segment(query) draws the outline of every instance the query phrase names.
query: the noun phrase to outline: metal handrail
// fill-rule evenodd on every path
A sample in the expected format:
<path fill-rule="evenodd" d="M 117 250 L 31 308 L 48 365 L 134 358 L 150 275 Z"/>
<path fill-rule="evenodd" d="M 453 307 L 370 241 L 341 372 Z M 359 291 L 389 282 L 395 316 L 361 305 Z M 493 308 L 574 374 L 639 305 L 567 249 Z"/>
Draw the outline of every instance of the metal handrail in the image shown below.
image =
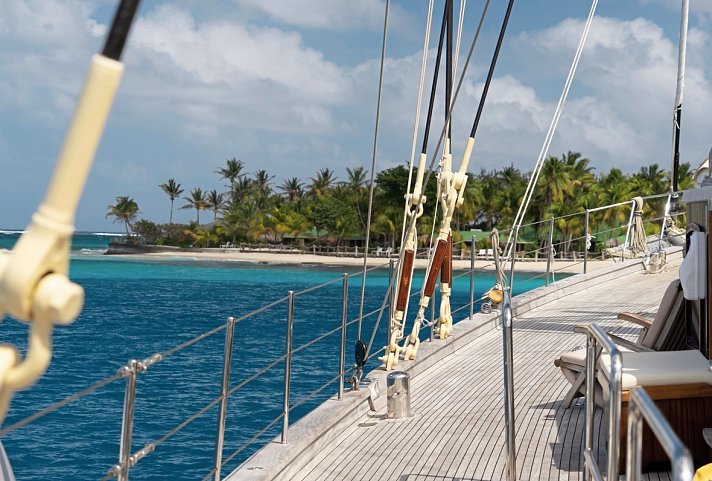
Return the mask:
<path fill-rule="evenodd" d="M 626 471 L 626 481 L 637 481 L 642 479 L 641 470 L 641 449 L 643 434 L 643 419 L 647 422 L 655 436 L 659 441 L 671 462 L 673 481 L 692 481 L 694 474 L 694 467 L 691 455 L 689 451 L 680 440 L 654 402 L 643 387 L 633 387 L 628 404 L 628 425 Z"/>
<path fill-rule="evenodd" d="M 353 369 L 344 369 L 346 329 L 360 320 L 356 318 L 347 322 L 348 296 L 348 273 L 343 276 L 290 294 L 249 312 L 239 317 L 229 318 L 227 322 L 200 334 L 176 346 L 141 361 L 134 361 L 117 373 L 0 431 L 0 435 L 8 433 L 73 401 L 121 377 L 128 379 L 126 398 L 124 409 L 126 414 L 125 429 L 130 429 L 133 421 L 132 405 L 135 401 L 135 387 L 137 374 L 145 371 L 150 366 L 227 328 L 223 372 L 223 386 L 218 397 L 168 433 L 169 437 L 216 405 L 220 405 L 216 443 L 215 466 L 205 479 L 213 476 L 219 480 L 221 466 L 261 436 L 281 419 L 283 423 L 283 438 L 285 442 L 289 421 L 289 412 L 316 396 L 336 380 L 340 380 L 339 384 L 338 399 L 343 399 L 343 380 Z M 340 366 L 338 375 L 324 383 L 295 403 L 289 403 L 289 366 L 285 364 L 285 395 L 283 412 L 241 448 L 223 460 L 222 448 L 228 397 L 282 362 L 288 364 L 294 354 L 328 337 L 341 332 Z M 283 354 L 246 379 L 231 388 L 229 381 L 229 366 L 232 349 L 232 341 L 228 342 L 235 324 L 251 318 L 269 309 L 289 301 L 288 319 L 293 319 L 294 298 L 336 284 L 340 279 L 344 282 L 341 325 L 324 333 L 296 348 L 291 348 L 291 335 L 287 333 L 288 345 Z M 127 470 L 167 438 L 163 437 L 136 452 L 131 454 L 130 431 L 125 433 L 119 465 L 115 466 L 113 477 L 127 478 Z M 453 277 L 457 279 L 470 275 L 470 300 L 461 306 L 453 309 L 452 315 L 470 307 L 470 319 L 474 313 L 474 278 L 476 253 L 474 237 L 470 242 L 463 241 L 457 242 L 470 248 L 470 268 Z M 511 293 L 507 292 L 502 314 L 503 320 L 511 326 Z M 527 224 L 532 225 L 585 214 L 604 209 L 598 208 Z M 533 279 L 546 275 L 548 284 L 549 275 L 558 270 L 550 269 L 551 251 L 547 257 L 547 273 L 528 277 Z M 368 317 L 383 313 L 383 306 L 364 315 Z M 372 271 L 390 265 L 385 263 L 366 269 Z M 385 347 L 369 354 L 372 358 L 384 351 Z M 615 208 L 630 202 L 624 202 L 603 208 Z M 550 247 L 554 247 L 551 238 L 554 229 L 550 228 Z M 431 318 L 435 318 L 433 301 L 431 307 Z M 486 263 L 479 268 L 491 267 L 494 263 Z M 643 222 L 654 222 L 661 219 L 657 217 Z M 646 198 L 664 197 L 669 194 L 665 194 Z M 612 444 L 617 457 L 617 444 Z M 541 249 L 524 252 L 524 254 L 533 253 Z M 411 296 L 417 296 L 420 292 L 413 292 Z M 510 404 L 513 408 L 513 391 Z M 624 225 L 607 230 L 620 229 Z M 513 415 L 510 423 L 513 428 Z M 514 439 L 512 434 L 512 448 Z"/>
<path fill-rule="evenodd" d="M 606 332 L 596 322 L 585 327 L 587 337 L 586 375 L 585 415 L 584 480 L 588 480 L 592 477 L 597 481 L 602 481 L 603 479 L 593 453 L 593 440 L 595 405 L 595 383 L 596 379 L 595 368 L 597 360 L 598 343 L 608 353 L 611 359 L 611 366 L 608 374 L 609 390 L 609 419 L 607 481 L 618 480 L 619 442 L 622 388 L 622 357 L 621 352 Z"/>

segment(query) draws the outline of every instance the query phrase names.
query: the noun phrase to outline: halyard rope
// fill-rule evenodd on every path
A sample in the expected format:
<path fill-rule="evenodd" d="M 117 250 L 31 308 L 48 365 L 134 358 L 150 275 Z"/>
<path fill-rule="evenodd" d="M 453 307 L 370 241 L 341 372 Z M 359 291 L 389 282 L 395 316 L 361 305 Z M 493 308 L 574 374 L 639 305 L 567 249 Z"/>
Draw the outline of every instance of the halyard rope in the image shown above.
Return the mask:
<path fill-rule="evenodd" d="M 362 324 L 362 316 L 363 312 L 365 295 L 366 273 L 368 257 L 369 241 L 372 213 L 373 198 L 375 183 L 375 174 L 377 149 L 381 102 L 387 35 L 390 0 L 386 0 L 385 9 L 382 47 L 379 77 L 379 82 L 377 100 L 376 117 L 370 178 L 369 199 L 364 257 L 362 279 L 360 298 L 359 317 L 357 340 L 361 338 Z"/>
<path fill-rule="evenodd" d="M 555 132 L 575 74 L 589 31 L 595 12 L 598 0 L 593 0 L 583 32 L 581 37 L 560 98 L 551 123 L 537 161 L 523 200 L 513 223 L 513 227 L 521 226 L 537 183 L 542 168 Z M 504 258 L 508 258 L 512 248 L 511 240 L 514 227 L 510 232 L 508 237 L 506 250 L 504 254 Z"/>

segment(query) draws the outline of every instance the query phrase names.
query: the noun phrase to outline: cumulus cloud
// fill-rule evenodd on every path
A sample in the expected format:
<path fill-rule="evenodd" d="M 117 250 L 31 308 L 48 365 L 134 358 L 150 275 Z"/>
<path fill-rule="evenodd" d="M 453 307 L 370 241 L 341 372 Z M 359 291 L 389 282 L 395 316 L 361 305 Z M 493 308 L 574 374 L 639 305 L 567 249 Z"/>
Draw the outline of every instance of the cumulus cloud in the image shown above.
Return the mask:
<path fill-rule="evenodd" d="M 134 194 L 141 203 L 160 204 L 164 196 L 156 186 L 173 175 L 186 186 L 219 187 L 214 171 L 228 156 L 247 160 L 248 169 L 264 168 L 281 178 L 293 176 L 308 178 L 316 168 L 328 166 L 342 173 L 345 166 L 370 165 L 379 64 L 377 47 L 371 54 L 335 60 L 321 42 L 328 42 L 329 31 L 369 30 L 368 35 L 382 26 L 383 0 L 344 1 L 302 0 L 281 3 L 245 0 L 240 5 L 272 20 L 271 26 L 230 15 L 200 15 L 201 2 L 163 3 L 143 9 L 125 53 L 126 72 L 95 172 L 98 182 L 115 181 L 115 189 L 136 189 L 131 192 L 111 192 L 107 199 L 93 202 L 101 209 L 117 195 Z M 571 149 L 583 152 L 601 172 L 615 165 L 629 171 L 654 162 L 666 166 L 669 161 L 671 122 L 678 40 L 667 38 L 662 27 L 647 19 L 622 20 L 596 17 L 572 91 L 550 151 L 553 156 Z M 0 78 L 0 107 L 39 129 L 51 153 L 34 156 L 50 163 L 55 157 L 91 54 L 99 49 L 107 25 L 96 12 L 96 2 L 87 0 L 3 0 L 0 4 L 0 53 L 4 57 Z M 513 164 L 521 170 L 530 170 L 539 151 L 584 24 L 580 19 L 566 19 L 550 28 L 522 33 L 507 39 L 485 108 L 470 171 Z M 388 57 L 385 72 L 378 169 L 403 163 L 410 155 L 420 59 L 420 40 Z M 709 36 L 703 29 L 690 28 L 683 134 L 683 159 L 692 162 L 709 151 L 709 114 L 712 110 Z M 455 109 L 453 124 L 456 163 L 464 146 L 482 90 L 488 54 L 472 66 Z M 438 97 L 430 146 L 441 129 L 444 102 Z M 22 149 L 6 134 L 7 147 L 0 150 L 24 159 Z M 106 193 L 90 187 L 89 196 Z M 436 52 L 430 51 L 430 69 Z"/>
<path fill-rule="evenodd" d="M 385 2 L 381 0 L 292 0 L 288 2 L 272 2 L 260 0 L 241 0 L 240 5 L 262 12 L 281 23 L 303 27 L 332 30 L 357 29 L 362 27 L 371 28 L 378 28 L 383 22 L 384 9 Z M 396 7 L 396 13 L 405 14 L 404 10 Z M 397 19 L 399 15 L 394 15 Z"/>
<path fill-rule="evenodd" d="M 560 125 L 560 142 L 578 150 L 590 149 L 590 156 L 600 156 L 606 168 L 615 165 L 629 169 L 655 162 L 665 166 L 669 161 L 672 109 L 674 101 L 677 66 L 677 45 L 665 36 L 663 30 L 651 21 L 639 18 L 629 21 L 597 17 L 594 21 L 571 93 L 579 92 L 568 104 Z M 684 157 L 694 164 L 707 138 L 703 109 L 712 107 L 712 101 L 708 67 L 697 59 L 710 54 L 703 32 L 693 29 L 690 33 L 689 57 L 686 75 L 686 97 L 683 134 L 687 142 L 683 147 Z M 518 48 L 528 52 L 531 63 L 542 67 L 551 65 L 562 75 L 568 67 L 564 61 L 570 62 L 583 26 L 583 20 L 568 19 L 553 27 L 540 32 L 519 35 Z"/>

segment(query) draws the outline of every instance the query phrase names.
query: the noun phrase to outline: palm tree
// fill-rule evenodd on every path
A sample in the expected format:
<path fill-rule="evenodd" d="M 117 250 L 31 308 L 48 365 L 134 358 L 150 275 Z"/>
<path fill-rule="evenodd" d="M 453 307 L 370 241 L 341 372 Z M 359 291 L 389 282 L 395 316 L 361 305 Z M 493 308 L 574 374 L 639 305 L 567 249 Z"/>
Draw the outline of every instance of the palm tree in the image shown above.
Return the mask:
<path fill-rule="evenodd" d="M 222 193 L 218 193 L 215 188 L 208 193 L 206 198 L 207 206 L 213 211 L 214 215 L 214 223 L 217 224 L 217 214 L 219 210 L 223 207 L 224 202 Z"/>
<path fill-rule="evenodd" d="M 332 185 L 337 181 L 333 171 L 328 168 L 318 170 L 316 178 L 310 178 L 311 182 L 308 187 L 310 196 L 315 199 L 321 199 L 326 196 Z"/>
<path fill-rule="evenodd" d="M 272 192 L 270 184 L 274 177 L 273 175 L 269 175 L 266 170 L 258 170 L 255 174 L 255 178 L 253 183 L 253 187 L 257 198 L 259 209 L 264 209 L 266 201 Z"/>
<path fill-rule="evenodd" d="M 297 177 L 291 177 L 293 178 L 286 179 L 278 188 L 284 195 L 289 202 L 293 203 L 297 203 L 304 195 L 303 184 Z"/>
<path fill-rule="evenodd" d="M 220 174 L 220 179 L 228 179 L 230 186 L 230 195 L 233 200 L 235 192 L 237 180 L 244 175 L 242 171 L 244 168 L 244 162 L 233 157 L 233 158 L 226 160 L 226 167 L 217 169 L 219 170 L 214 172 Z"/>
<path fill-rule="evenodd" d="M 343 184 L 349 192 L 351 198 L 350 200 L 355 204 L 359 220 L 361 225 L 361 229 L 365 232 L 366 228 L 366 219 L 365 219 L 362 211 L 367 209 L 366 200 L 368 191 L 365 186 L 367 182 L 367 171 L 362 167 L 360 166 L 353 169 L 347 168 L 347 172 L 348 180 Z"/>
<path fill-rule="evenodd" d="M 171 207 L 169 221 L 169 225 L 172 224 L 172 215 L 173 211 L 174 201 L 177 198 L 183 193 L 183 189 L 181 189 L 181 184 L 177 183 L 174 178 L 170 178 L 166 183 L 159 185 L 165 193 L 169 196 L 171 203 Z"/>
<path fill-rule="evenodd" d="M 362 165 L 353 169 L 349 168 L 345 169 L 347 170 L 348 180 L 344 183 L 352 190 L 356 190 L 360 189 L 364 187 L 367 181 L 367 172 Z"/>
<path fill-rule="evenodd" d="M 106 217 L 112 216 L 115 217 L 114 223 L 121 221 L 124 222 L 127 236 L 130 235 L 129 230 L 131 221 L 133 221 L 139 212 L 138 206 L 134 199 L 128 196 L 118 196 L 116 199 L 116 204 L 107 206 L 108 211 Z"/>
<path fill-rule="evenodd" d="M 186 204 L 180 208 L 185 209 L 195 209 L 197 214 L 197 219 L 198 226 L 200 225 L 199 214 L 201 210 L 206 210 L 208 204 L 206 200 L 205 195 L 201 188 L 195 188 L 191 190 L 189 197 L 184 197 Z"/>

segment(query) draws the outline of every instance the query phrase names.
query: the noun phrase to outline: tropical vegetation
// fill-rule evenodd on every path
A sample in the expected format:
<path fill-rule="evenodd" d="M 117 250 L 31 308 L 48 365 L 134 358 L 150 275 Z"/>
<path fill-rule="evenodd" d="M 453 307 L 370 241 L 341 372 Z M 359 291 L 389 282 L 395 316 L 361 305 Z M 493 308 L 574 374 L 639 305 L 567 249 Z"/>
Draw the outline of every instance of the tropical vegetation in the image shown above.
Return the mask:
<path fill-rule="evenodd" d="M 193 187 L 183 199 L 185 203 L 181 208 L 196 210 L 195 221 L 186 225 L 172 224 L 173 203 L 184 191 L 173 177 L 159 187 L 169 196 L 171 207 L 168 224 L 158 224 L 146 219 L 133 223 L 139 211 L 136 202 L 129 196 L 117 197 L 117 204 L 109 206 L 107 214 L 124 223 L 128 234 L 131 230 L 149 243 L 207 247 L 225 243 L 256 242 L 309 242 L 342 246 L 348 241 L 364 241 L 368 222 L 369 174 L 363 167 L 346 168 L 346 178 L 342 180 L 330 168 L 322 168 L 306 181 L 293 176 L 275 185 L 275 176 L 262 169 L 249 174 L 244 161 L 232 157 L 214 172 L 226 183 L 224 192 Z M 556 227 L 562 241 L 570 241 L 583 233 L 582 216 L 562 217 L 589 208 L 629 201 L 636 196 L 645 196 L 668 192 L 671 175 L 657 164 L 648 165 L 632 175 L 615 168 L 597 175 L 591 161 L 575 151 L 548 158 L 541 171 L 525 222 L 534 223 L 557 216 Z M 531 173 L 524 173 L 511 164 L 501 169 L 483 170 L 478 174 L 470 174 L 466 186 L 465 201 L 453 219 L 453 230 L 510 228 L 525 192 Z M 374 204 L 369 235 L 373 243 L 394 247 L 399 244 L 409 172 L 405 166 L 397 166 L 376 173 L 374 187 Z M 432 175 L 425 189 L 427 202 L 418 227 L 420 243 L 427 243 L 432 227 L 437 195 L 436 175 Z M 622 208 L 597 214 L 598 225 L 618 225 L 625 222 L 628 210 Z M 691 171 L 689 163 L 680 166 L 680 188 L 691 188 Z M 203 225 L 199 213 L 206 210 L 212 211 L 212 222 Z M 652 213 L 658 206 L 647 203 L 644 215 Z M 545 223 L 541 222 L 534 229 L 538 232 Z"/>

